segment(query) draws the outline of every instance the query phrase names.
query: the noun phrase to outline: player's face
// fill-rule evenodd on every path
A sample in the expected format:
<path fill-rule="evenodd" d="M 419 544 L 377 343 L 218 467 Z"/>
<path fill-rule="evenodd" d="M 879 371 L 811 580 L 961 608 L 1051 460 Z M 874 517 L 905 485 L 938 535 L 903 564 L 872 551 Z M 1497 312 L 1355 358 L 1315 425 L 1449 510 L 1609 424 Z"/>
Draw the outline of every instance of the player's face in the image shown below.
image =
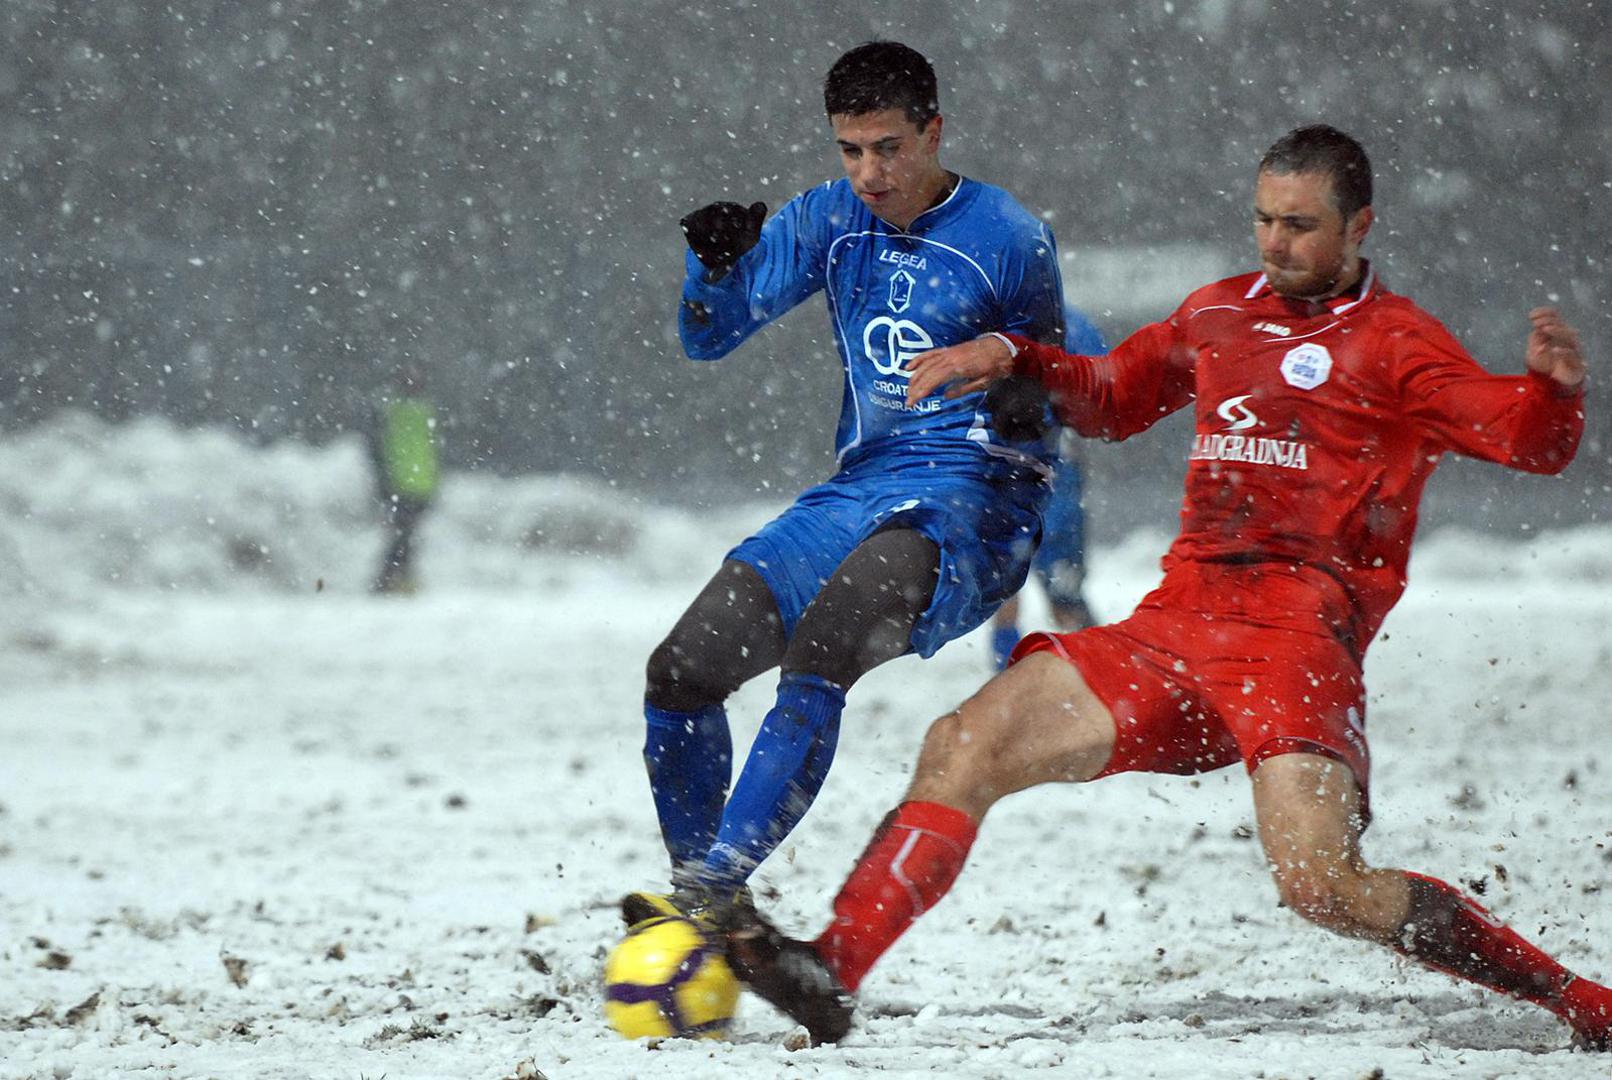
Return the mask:
<path fill-rule="evenodd" d="M 930 206 L 946 183 L 946 174 L 937 161 L 943 120 L 937 116 L 920 128 L 899 108 L 857 115 L 838 114 L 830 118 L 843 165 L 855 193 L 875 215 L 903 229 Z"/>
<path fill-rule="evenodd" d="M 1254 230 L 1262 267 L 1274 291 L 1283 296 L 1302 299 L 1323 299 L 1351 287 L 1359 275 L 1359 248 L 1373 219 L 1370 206 L 1361 208 L 1346 221 L 1337 206 L 1331 177 L 1321 171 L 1284 174 L 1261 171 L 1257 179 L 1254 203 Z"/>

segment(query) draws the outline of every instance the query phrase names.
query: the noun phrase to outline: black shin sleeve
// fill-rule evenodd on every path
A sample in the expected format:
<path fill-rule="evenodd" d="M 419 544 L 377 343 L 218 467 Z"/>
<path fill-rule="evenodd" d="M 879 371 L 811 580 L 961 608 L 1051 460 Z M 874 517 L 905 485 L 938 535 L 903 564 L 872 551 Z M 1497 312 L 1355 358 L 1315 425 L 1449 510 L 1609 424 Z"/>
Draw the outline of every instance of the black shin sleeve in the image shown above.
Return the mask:
<path fill-rule="evenodd" d="M 775 598 L 756 570 L 743 562 L 726 561 L 651 655 L 646 672 L 646 700 L 660 709 L 691 712 L 723 701 L 744 682 L 777 664 L 785 646 Z"/>

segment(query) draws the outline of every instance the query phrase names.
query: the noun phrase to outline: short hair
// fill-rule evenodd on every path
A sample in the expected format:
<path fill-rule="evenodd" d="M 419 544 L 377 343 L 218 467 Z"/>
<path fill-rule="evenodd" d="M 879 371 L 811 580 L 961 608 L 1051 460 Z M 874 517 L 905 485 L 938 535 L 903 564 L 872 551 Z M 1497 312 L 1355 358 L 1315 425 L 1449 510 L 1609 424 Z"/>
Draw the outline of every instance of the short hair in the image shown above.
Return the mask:
<path fill-rule="evenodd" d="M 827 114 L 857 116 L 892 108 L 901 108 L 909 120 L 921 128 L 939 114 L 937 81 L 933 68 L 923 55 L 910 47 L 894 41 L 874 40 L 855 47 L 841 56 L 829 71 L 824 82 L 824 106 Z"/>
<path fill-rule="evenodd" d="M 1315 124 L 1293 129 L 1273 143 L 1260 162 L 1260 170 L 1283 174 L 1319 172 L 1331 177 L 1335 202 L 1346 221 L 1358 210 L 1372 203 L 1373 193 L 1372 167 L 1364 148 L 1351 136 L 1329 125 Z"/>

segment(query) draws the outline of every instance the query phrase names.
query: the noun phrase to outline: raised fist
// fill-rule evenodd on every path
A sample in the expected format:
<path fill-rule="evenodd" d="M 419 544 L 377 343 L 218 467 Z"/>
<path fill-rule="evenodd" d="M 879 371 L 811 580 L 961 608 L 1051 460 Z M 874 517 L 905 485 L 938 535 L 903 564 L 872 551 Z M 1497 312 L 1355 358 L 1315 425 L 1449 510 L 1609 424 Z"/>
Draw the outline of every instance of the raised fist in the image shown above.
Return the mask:
<path fill-rule="evenodd" d="M 733 202 L 717 201 L 700 208 L 683 217 L 679 223 L 689 246 L 704 265 L 718 278 L 727 272 L 742 255 L 758 243 L 767 208 L 764 202 L 757 201 L 747 207 Z"/>

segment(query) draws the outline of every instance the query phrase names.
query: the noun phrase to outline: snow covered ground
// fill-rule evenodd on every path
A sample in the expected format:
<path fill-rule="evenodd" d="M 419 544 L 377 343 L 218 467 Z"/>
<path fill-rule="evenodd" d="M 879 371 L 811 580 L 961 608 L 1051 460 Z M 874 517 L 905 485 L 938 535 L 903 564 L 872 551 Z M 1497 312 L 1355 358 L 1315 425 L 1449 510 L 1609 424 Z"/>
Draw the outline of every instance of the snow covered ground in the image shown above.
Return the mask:
<path fill-rule="evenodd" d="M 0 443 L 0 1077 L 580 1078 L 751 1076 L 1308 1078 L 1580 1077 L 1612 1074 L 1612 1064 L 1567 1049 L 1567 1031 L 1546 1014 L 1405 965 L 1382 950 L 1329 937 L 1278 908 L 1249 832 L 1247 784 L 1239 770 L 1198 778 L 1129 777 L 1020 795 L 995 811 L 955 892 L 896 947 L 865 985 L 859 1029 L 841 1048 L 789 1050 L 790 1025 L 760 1002 L 745 1000 L 732 1042 L 627 1043 L 602 1022 L 598 975 L 620 892 L 660 881 L 662 858 L 639 760 L 641 663 L 726 547 L 771 509 L 750 506 L 699 516 L 621 503 L 608 489 L 570 481 L 456 477 L 424 538 L 424 590 L 410 599 L 372 599 L 361 590 L 378 549 L 358 447 L 253 449 L 221 433 L 183 433 L 150 421 L 115 429 L 72 416 Z M 1423 538 L 1410 590 L 1369 659 L 1377 816 L 1367 854 L 1470 884 L 1492 908 L 1586 974 L 1612 978 L 1612 840 L 1605 704 L 1612 699 L 1612 529 L 1588 527 L 1515 543 L 1446 532 Z M 978 636 L 876 672 L 854 690 L 834 775 L 795 839 L 757 875 L 764 902 L 787 927 L 815 931 L 850 860 L 900 791 L 924 725 L 983 681 L 986 654 Z M 1092 597 L 1102 613 L 1119 614 L 1153 581 L 1163 531 L 1093 554 Z M 740 740 L 752 731 L 771 695 L 761 679 L 732 703 Z"/>

